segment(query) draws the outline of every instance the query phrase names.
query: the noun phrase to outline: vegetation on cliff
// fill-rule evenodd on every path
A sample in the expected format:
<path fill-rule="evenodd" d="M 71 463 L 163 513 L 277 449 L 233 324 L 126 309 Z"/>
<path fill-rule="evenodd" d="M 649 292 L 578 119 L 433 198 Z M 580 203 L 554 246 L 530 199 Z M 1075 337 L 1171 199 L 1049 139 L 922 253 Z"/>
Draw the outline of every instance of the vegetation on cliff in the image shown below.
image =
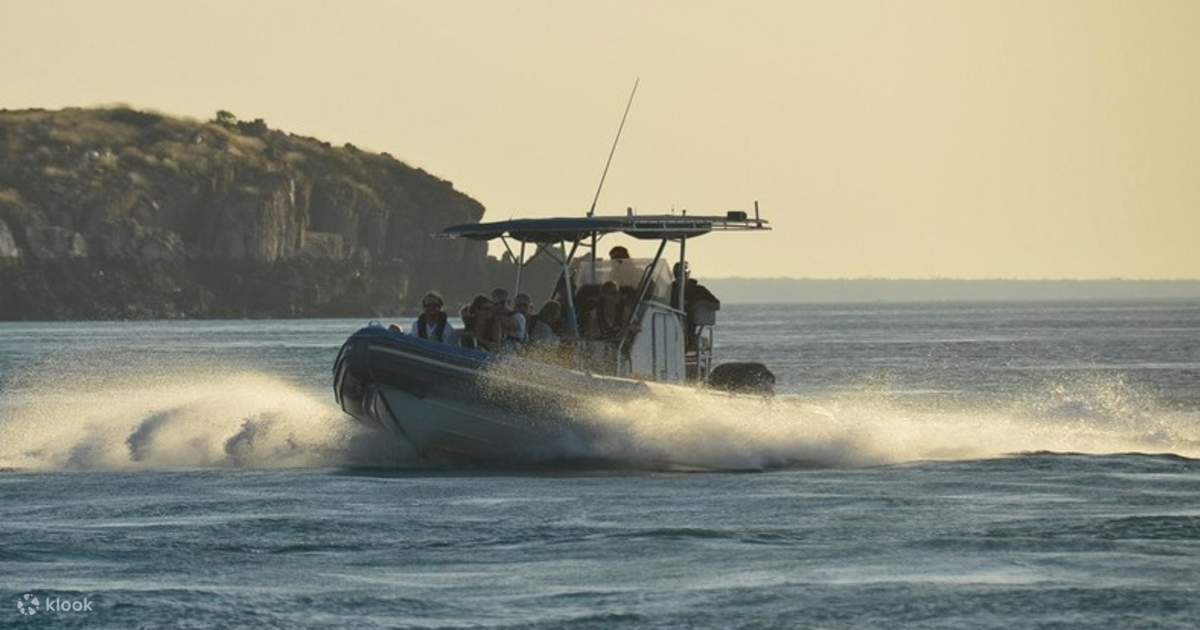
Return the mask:
<path fill-rule="evenodd" d="M 479 221 L 485 208 L 446 181 L 390 157 L 270 129 L 261 119 L 243 123 L 226 111 L 205 123 L 121 107 L 101 109 L 0 111 L 0 319 L 368 315 L 393 313 L 413 304 L 421 291 L 437 287 L 456 300 L 500 280 L 501 270 L 482 244 L 433 238 L 446 225 Z"/>

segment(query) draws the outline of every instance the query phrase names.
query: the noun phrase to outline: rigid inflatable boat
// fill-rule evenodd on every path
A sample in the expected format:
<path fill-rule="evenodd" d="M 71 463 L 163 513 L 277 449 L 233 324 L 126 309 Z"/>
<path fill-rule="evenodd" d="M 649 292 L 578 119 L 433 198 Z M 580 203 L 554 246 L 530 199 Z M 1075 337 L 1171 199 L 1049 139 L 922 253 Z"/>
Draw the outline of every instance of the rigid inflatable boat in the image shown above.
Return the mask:
<path fill-rule="evenodd" d="M 775 378 L 761 364 L 729 364 L 713 367 L 713 328 L 720 301 L 686 273 L 687 241 L 712 232 L 767 230 L 756 209 L 754 219 L 739 211 L 720 216 L 659 215 L 516 220 L 456 226 L 443 230 L 444 237 L 518 242 L 520 253 L 511 255 L 517 269 L 516 292 L 520 292 L 521 269 L 538 254 L 556 260 L 562 272 L 548 295 L 564 306 L 563 349 L 552 362 L 534 353 L 495 353 L 436 342 L 374 324 L 356 331 L 343 345 L 334 364 L 334 392 L 340 407 L 361 423 L 393 433 L 409 443 L 421 457 L 434 462 L 501 462 L 528 463 L 595 458 L 600 451 L 618 459 L 621 454 L 594 448 L 604 434 L 589 412 L 598 400 L 620 400 L 654 396 L 658 388 L 715 386 L 752 395 L 769 394 Z M 579 330 L 598 289 L 608 283 L 617 284 L 632 306 L 619 334 L 603 339 L 590 339 Z M 660 241 L 654 259 L 597 260 L 597 243 L 606 236 L 615 234 Z M 664 254 L 669 243 L 678 244 L 678 264 L 669 272 Z M 532 256 L 525 258 L 528 245 L 536 248 Z M 575 257 L 582 247 L 588 254 Z"/>

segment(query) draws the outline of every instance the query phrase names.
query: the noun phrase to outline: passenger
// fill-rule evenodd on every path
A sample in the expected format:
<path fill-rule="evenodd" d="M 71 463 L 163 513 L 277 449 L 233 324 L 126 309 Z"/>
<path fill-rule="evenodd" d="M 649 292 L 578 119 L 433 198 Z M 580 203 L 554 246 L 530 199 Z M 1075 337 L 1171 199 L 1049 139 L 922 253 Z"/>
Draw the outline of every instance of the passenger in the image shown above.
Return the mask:
<path fill-rule="evenodd" d="M 586 284 L 578 288 L 574 296 L 573 302 L 576 309 L 575 315 L 577 327 L 581 331 L 586 330 L 590 318 L 591 312 L 599 301 L 600 285 L 596 284 Z M 570 313 L 564 309 L 563 313 L 564 317 L 570 317 Z"/>
<path fill-rule="evenodd" d="M 506 351 L 515 351 L 527 340 L 527 323 L 524 315 L 509 308 L 509 292 L 502 288 L 492 290 L 492 298 L 495 308 L 495 312 L 504 333 L 504 346 Z"/>
<path fill-rule="evenodd" d="M 695 350 L 699 345 L 702 326 L 695 321 L 697 309 L 702 307 L 710 313 L 720 308 L 720 300 L 709 290 L 695 279 L 690 276 L 690 270 L 686 263 L 681 267 L 679 262 L 673 266 L 673 274 L 675 278 L 671 286 L 671 302 L 685 312 L 686 342 L 687 351 Z M 679 277 L 681 269 L 685 279 L 682 305 L 678 305 Z"/>
<path fill-rule="evenodd" d="M 532 303 L 532 299 L 527 293 L 518 293 L 514 299 L 514 311 L 520 314 L 525 321 L 527 335 L 530 331 L 529 321 L 532 316 L 531 309 Z"/>
<path fill-rule="evenodd" d="M 614 339 L 619 337 L 624 327 L 630 318 L 632 306 L 622 302 L 619 288 L 615 282 L 609 281 L 603 284 L 597 301 L 589 314 L 587 329 L 587 336 L 596 339 Z"/>
<path fill-rule="evenodd" d="M 622 246 L 614 246 L 610 251 L 611 266 L 610 279 L 620 287 L 636 287 L 640 282 L 642 272 L 630 258 L 628 250 Z"/>
<path fill-rule="evenodd" d="M 502 306 L 506 308 L 508 307 L 509 292 L 503 288 L 497 288 L 492 290 L 491 295 L 491 300 L 495 306 Z"/>
<path fill-rule="evenodd" d="M 689 311 L 693 305 L 699 302 L 709 302 L 719 307 L 720 303 L 719 299 L 690 275 L 690 269 L 685 263 L 682 269 L 686 281 L 684 287 L 684 302 L 683 306 L 675 305 L 679 308 Z M 679 284 L 678 279 L 680 264 L 676 262 L 673 268 L 673 281 L 671 287 L 671 300 L 673 305 L 677 300 Z"/>
<path fill-rule="evenodd" d="M 547 301 L 536 315 L 531 316 L 529 338 L 531 344 L 543 346 L 551 346 L 559 343 L 559 336 L 554 329 L 559 322 L 561 314 L 561 305 L 555 301 Z"/>
<path fill-rule="evenodd" d="M 443 310 L 444 300 L 437 292 L 431 291 L 422 296 L 422 314 L 414 321 L 409 333 L 421 338 L 452 345 L 458 345 L 457 334 L 453 326 L 449 324 L 447 316 Z"/>
<path fill-rule="evenodd" d="M 460 308 L 459 314 L 463 324 L 463 332 L 459 337 L 459 345 L 464 348 L 477 349 L 478 345 L 473 333 L 475 317 L 472 302 L 464 305 Z M 476 299 L 481 298 L 486 299 L 485 296 L 479 295 Z"/>
<path fill-rule="evenodd" d="M 476 348 L 498 353 L 502 347 L 503 334 L 501 328 L 500 319 L 496 314 L 493 302 L 485 296 L 479 295 L 473 301 L 471 307 L 472 327 L 470 331 Z"/>

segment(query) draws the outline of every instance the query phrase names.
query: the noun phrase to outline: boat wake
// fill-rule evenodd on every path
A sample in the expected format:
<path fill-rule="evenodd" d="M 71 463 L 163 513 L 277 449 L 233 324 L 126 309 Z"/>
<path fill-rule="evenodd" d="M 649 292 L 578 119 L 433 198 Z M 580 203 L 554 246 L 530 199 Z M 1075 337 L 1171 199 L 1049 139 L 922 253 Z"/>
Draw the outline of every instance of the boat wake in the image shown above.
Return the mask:
<path fill-rule="evenodd" d="M 215 467 L 275 468 L 351 465 L 389 466 L 411 461 L 402 444 L 390 442 L 346 420 L 339 409 L 296 386 L 255 372 L 225 374 L 203 371 L 118 379 L 94 379 L 84 388 L 39 388 L 0 398 L 0 468 L 44 470 L 120 470 Z"/>
<path fill-rule="evenodd" d="M 997 457 L 1033 452 L 1061 452 L 1103 454 L 1136 452 L 1167 453 L 1192 458 L 1200 457 L 1200 413 L 1166 410 L 1117 379 L 1053 383 L 1016 401 L 975 406 L 918 403 L 886 390 L 866 388 L 847 394 L 818 398 L 780 397 L 773 399 L 750 399 L 697 391 L 671 391 L 652 399 L 620 402 L 595 400 L 593 412 L 608 429 L 608 439 L 595 447 L 614 457 L 624 454 L 634 460 L 671 462 L 677 465 L 709 469 L 762 469 L 800 467 L 858 467 L 927 460 L 961 460 Z"/>
<path fill-rule="evenodd" d="M 657 396 L 634 400 L 591 397 L 579 420 L 601 428 L 594 442 L 563 457 L 602 460 L 636 467 L 735 470 L 799 467 L 857 467 L 925 460 L 977 459 L 1040 451 L 1090 453 L 1153 452 L 1200 458 L 1200 415 L 1165 409 L 1118 380 L 1054 383 L 1015 402 L 972 406 L 915 405 L 886 390 L 867 386 L 855 393 L 819 398 L 753 399 L 671 387 L 654 387 Z M 165 374 L 155 371 L 140 377 L 75 379 L 73 388 L 54 386 L 12 389 L 0 395 L 0 469 L 45 470 L 122 470 L 215 467 L 268 468 L 350 466 L 393 467 L 423 465 L 402 440 L 362 427 L 342 414 L 325 392 L 309 392 L 286 381 L 256 372 L 224 373 L 216 369 Z"/>

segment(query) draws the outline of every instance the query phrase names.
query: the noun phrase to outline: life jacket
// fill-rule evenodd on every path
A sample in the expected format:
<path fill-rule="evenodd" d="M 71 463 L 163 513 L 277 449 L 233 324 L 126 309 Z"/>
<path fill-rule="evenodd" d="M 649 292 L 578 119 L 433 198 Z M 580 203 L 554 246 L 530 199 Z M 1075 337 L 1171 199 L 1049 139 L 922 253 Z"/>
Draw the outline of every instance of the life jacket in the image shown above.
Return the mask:
<path fill-rule="evenodd" d="M 443 341 L 445 329 L 447 325 L 447 316 L 444 312 L 440 312 L 437 317 L 437 321 L 434 327 L 433 334 L 433 339 L 439 343 Z M 428 327 L 428 317 L 423 313 L 418 317 L 417 328 L 417 336 L 426 339 L 430 338 Z"/>

